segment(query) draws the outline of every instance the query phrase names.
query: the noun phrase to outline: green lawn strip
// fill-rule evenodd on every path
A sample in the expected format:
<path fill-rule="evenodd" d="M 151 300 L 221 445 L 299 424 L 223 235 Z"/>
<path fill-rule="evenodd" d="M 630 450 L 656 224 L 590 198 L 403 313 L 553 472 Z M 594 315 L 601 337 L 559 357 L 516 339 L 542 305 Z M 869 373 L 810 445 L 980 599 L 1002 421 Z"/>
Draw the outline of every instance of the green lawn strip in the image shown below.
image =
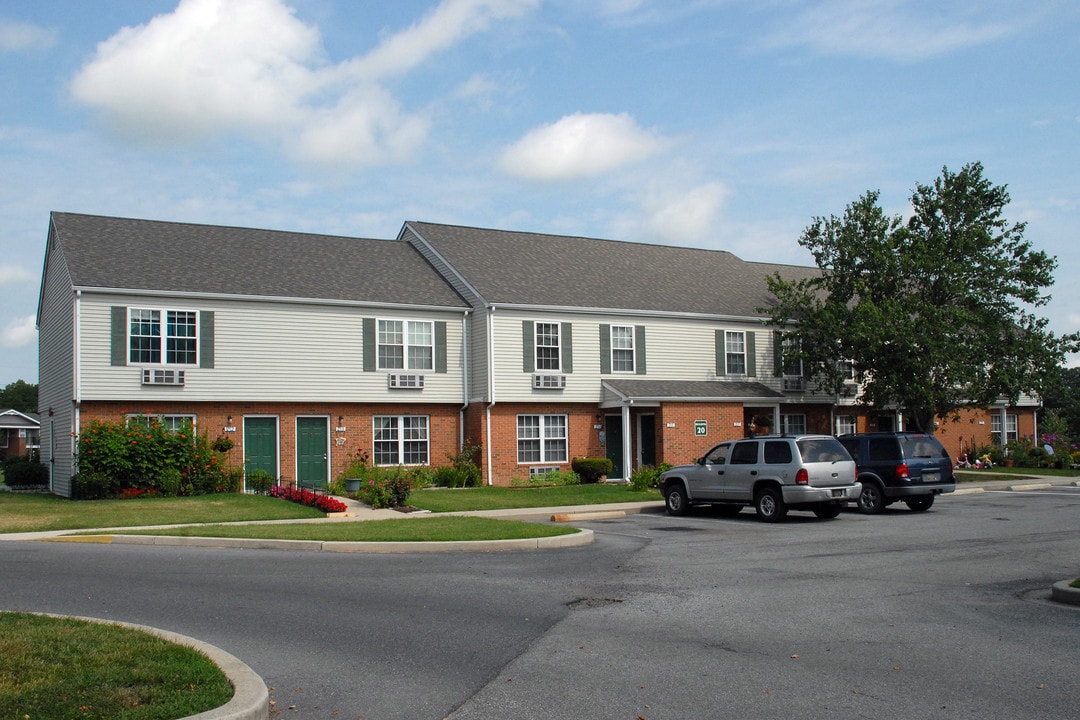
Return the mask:
<path fill-rule="evenodd" d="M 576 528 L 519 521 L 477 517 L 446 516 L 346 522 L 228 525 L 209 525 L 120 532 L 115 534 L 196 537 L 219 537 L 224 538 L 367 542 L 400 542 L 473 541 L 551 537 L 579 532 Z"/>
<path fill-rule="evenodd" d="M 957 483 L 969 482 L 1004 481 L 1016 482 L 1021 481 L 1030 481 L 1036 476 L 1059 477 L 1067 478 L 1080 476 L 1076 470 L 1055 468 L 1028 468 L 995 466 L 997 467 L 986 469 L 958 470 L 954 472 Z"/>
<path fill-rule="evenodd" d="M 230 701 L 234 691 L 228 679 L 216 665 L 200 652 L 136 629 L 63 618 L 54 618 L 22 613 L 0 612 L 0 704 L 6 717 L 39 720 L 97 719 L 134 720 L 169 720 L 211 710 Z"/>
<path fill-rule="evenodd" d="M 235 521 L 298 519 L 324 517 L 323 513 L 314 508 L 265 496 L 232 493 L 180 498 L 144 498 L 119 500 L 73 501 L 52 495 L 36 494 L 2 493 L 0 497 L 0 533 L 29 532 L 90 528 L 131 527 L 180 523 L 215 523 Z"/>
<path fill-rule="evenodd" d="M 657 501 L 662 499 L 658 490 L 634 491 L 629 486 L 590 484 L 552 487 L 530 488 L 483 487 L 479 488 L 453 489 L 438 488 L 414 491 L 407 497 L 410 505 L 436 513 L 478 510 L 574 506 L 578 505 Z"/>

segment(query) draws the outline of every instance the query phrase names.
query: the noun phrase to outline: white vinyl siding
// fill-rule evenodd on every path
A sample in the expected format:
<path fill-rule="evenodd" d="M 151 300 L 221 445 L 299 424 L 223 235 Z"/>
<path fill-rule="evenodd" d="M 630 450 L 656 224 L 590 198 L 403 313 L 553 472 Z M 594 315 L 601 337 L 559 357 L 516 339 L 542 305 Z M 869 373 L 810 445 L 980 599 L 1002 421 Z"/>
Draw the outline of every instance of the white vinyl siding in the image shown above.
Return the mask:
<path fill-rule="evenodd" d="M 114 306 L 136 307 L 122 296 L 93 296 L 84 292 L 78 323 L 81 329 L 78 364 L 82 399 L 137 400 L 329 402 L 402 402 L 402 395 L 388 389 L 386 372 L 363 372 L 364 314 L 355 308 L 312 304 L 214 300 L 198 303 L 198 311 L 214 313 L 214 367 L 187 367 L 184 387 L 143 387 L 140 367 L 111 365 L 111 311 Z M 410 402 L 463 404 L 464 394 L 461 313 L 407 313 L 396 312 L 404 320 L 445 321 L 447 372 L 426 374 L 424 390 Z M 138 307 L 151 307 L 150 303 L 142 302 Z"/>

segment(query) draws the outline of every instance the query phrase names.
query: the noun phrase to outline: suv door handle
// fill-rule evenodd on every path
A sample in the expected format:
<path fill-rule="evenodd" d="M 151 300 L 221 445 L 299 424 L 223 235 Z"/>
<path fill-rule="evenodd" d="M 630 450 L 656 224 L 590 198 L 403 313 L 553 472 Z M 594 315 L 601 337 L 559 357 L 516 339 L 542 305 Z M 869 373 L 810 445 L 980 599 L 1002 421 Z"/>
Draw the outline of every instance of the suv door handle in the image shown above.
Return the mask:
<path fill-rule="evenodd" d="M 717 474 L 721 476 L 724 475 L 724 471 L 722 470 L 718 471 Z"/>
<path fill-rule="evenodd" d="M 755 470 L 751 470 L 750 473 L 750 475 L 755 476 L 757 475 L 757 471 Z"/>

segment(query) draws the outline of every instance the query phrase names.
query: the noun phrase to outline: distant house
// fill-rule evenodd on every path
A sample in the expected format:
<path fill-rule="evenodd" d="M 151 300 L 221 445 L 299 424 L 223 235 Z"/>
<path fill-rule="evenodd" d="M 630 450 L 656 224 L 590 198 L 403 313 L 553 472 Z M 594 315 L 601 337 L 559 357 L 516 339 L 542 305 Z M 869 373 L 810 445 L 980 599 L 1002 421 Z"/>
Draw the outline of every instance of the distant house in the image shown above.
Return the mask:
<path fill-rule="evenodd" d="M 367 239 L 59 213 L 51 215 L 39 306 L 39 408 L 50 420 L 42 431 L 54 492 L 70 496 L 75 440 L 86 421 L 153 415 L 171 423 L 190 419 L 202 434 L 230 437 L 247 469 L 263 468 L 286 484 L 317 485 L 336 477 L 359 447 L 380 464 L 443 464 L 467 442 L 480 445 L 484 481 L 500 485 L 554 468 L 567 468 L 576 456 L 608 456 L 620 478 L 647 464 L 688 461 L 721 439 L 747 434 L 764 417 L 776 432 L 833 432 L 897 428 L 903 421 L 894 411 L 860 412 L 847 400 L 810 392 L 797 369 L 778 367 L 776 336 L 756 309 L 768 301 L 765 276 L 805 277 L 817 268 L 747 262 L 727 252 L 406 221 L 396 239 Z M 994 422 L 1025 435 L 1032 409 L 1003 408 L 997 415 L 978 411 L 964 427 L 963 439 L 989 443 Z"/>
<path fill-rule="evenodd" d="M 39 447 L 39 438 L 40 422 L 36 414 L 28 413 L 23 413 L 13 409 L 0 409 L 0 459 L 15 456 L 24 456 Z"/>

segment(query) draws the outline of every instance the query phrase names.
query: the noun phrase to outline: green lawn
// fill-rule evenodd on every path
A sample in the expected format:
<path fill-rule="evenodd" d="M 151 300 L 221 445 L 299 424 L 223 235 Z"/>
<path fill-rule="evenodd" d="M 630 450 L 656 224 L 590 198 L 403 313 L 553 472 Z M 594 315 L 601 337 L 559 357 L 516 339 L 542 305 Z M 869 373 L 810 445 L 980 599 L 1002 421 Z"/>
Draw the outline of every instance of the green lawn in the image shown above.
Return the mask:
<path fill-rule="evenodd" d="M 1019 481 L 1030 480 L 1032 476 L 1063 477 L 1080 477 L 1080 472 L 1070 469 L 1048 468 L 1030 468 L 995 466 L 994 468 L 984 469 L 974 469 L 956 470 L 955 475 L 958 483 L 988 481 Z"/>
<path fill-rule="evenodd" d="M 259 524 L 247 525 L 202 525 L 179 528 L 129 531 L 114 534 L 126 534 L 197 537 L 367 542 L 400 542 L 473 541 L 549 537 L 577 533 L 578 529 L 571 527 L 479 517 L 451 516 L 425 516 L 409 518 L 355 522 Z"/>
<path fill-rule="evenodd" d="M 296 519 L 322 517 L 323 513 L 316 509 L 270 497 L 241 494 L 221 494 L 205 496 L 176 498 L 144 498 L 124 500 L 72 501 L 57 496 L 42 494 L 0 493 L 0 533 L 7 533 L 96 528 L 129 527 L 181 523 L 217 523 L 233 521 Z"/>
<path fill-rule="evenodd" d="M 54 618 L 25 613 L 0 612 L 0 658 L 4 658 L 0 676 L 0 704 L 3 717 L 39 720 L 172 720 L 220 707 L 232 698 L 234 690 L 228 679 L 215 664 L 199 652 L 136 629 L 65 618 Z"/>
<path fill-rule="evenodd" d="M 415 491 L 410 494 L 408 501 L 410 505 L 437 513 L 520 508 L 555 507 L 596 504 L 656 501 L 663 500 L 658 490 L 636 491 L 625 485 L 586 484 L 566 486 L 531 488 L 512 488 L 487 486 L 478 488 L 456 489 L 439 488 Z"/>

